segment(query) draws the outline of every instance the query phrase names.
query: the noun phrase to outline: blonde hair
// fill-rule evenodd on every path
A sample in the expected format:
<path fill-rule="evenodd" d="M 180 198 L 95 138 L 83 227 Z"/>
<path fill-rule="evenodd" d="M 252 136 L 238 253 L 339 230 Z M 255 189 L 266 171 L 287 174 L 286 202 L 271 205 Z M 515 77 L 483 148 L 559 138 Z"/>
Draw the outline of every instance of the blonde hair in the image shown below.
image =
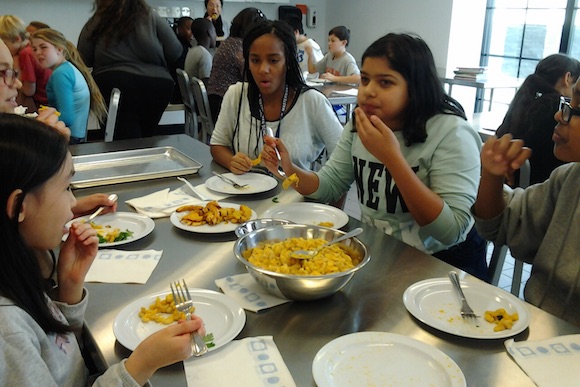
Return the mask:
<path fill-rule="evenodd" d="M 24 42 L 30 38 L 30 34 L 26 30 L 26 26 L 23 20 L 17 16 L 11 15 L 2 15 L 0 18 L 0 38 L 14 42 L 20 37 Z"/>
<path fill-rule="evenodd" d="M 53 29 L 47 28 L 43 28 L 34 32 L 32 36 L 33 39 L 41 39 L 53 45 L 57 48 L 62 49 L 65 59 L 72 63 L 81 73 L 87 82 L 90 93 L 90 109 L 100 122 L 103 122 L 107 113 L 107 108 L 103 97 L 88 68 L 82 59 L 80 54 L 74 45 L 64 37 L 62 33 Z"/>

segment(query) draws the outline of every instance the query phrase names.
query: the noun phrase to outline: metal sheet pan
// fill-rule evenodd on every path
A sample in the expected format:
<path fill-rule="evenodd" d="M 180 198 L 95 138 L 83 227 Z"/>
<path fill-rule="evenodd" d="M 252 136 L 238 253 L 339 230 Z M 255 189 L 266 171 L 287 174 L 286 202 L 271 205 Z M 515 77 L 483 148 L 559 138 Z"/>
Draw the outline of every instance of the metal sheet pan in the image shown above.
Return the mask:
<path fill-rule="evenodd" d="M 125 151 L 120 151 L 78 156 L 73 157 L 75 172 L 71 185 L 75 188 L 82 188 L 167 177 L 196 173 L 203 166 L 199 162 L 187 156 L 173 147 L 168 146 Z"/>

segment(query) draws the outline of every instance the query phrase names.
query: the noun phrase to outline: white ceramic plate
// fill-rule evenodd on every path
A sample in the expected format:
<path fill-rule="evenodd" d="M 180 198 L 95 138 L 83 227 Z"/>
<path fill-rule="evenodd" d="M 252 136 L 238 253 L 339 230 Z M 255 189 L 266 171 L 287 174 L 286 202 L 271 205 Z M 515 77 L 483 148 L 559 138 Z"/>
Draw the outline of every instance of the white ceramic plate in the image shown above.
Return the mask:
<path fill-rule="evenodd" d="M 396 386 L 440 386 L 461 387 L 466 386 L 466 380 L 461 370 L 451 358 L 438 349 L 422 342 L 405 336 L 384 332 L 360 332 L 345 335 L 333 340 L 320 349 L 314 359 L 312 370 L 314 379 L 318 387 L 377 386 L 389 385 Z"/>
<path fill-rule="evenodd" d="M 188 213 L 186 212 L 174 212 L 170 217 L 170 221 L 174 226 L 183 230 L 198 233 L 210 234 L 230 232 L 234 231 L 241 224 L 233 223 L 220 223 L 212 226 L 208 225 L 195 226 L 191 226 L 181 223 L 180 219 Z M 222 208 L 232 208 L 239 209 L 240 205 L 238 204 L 219 201 L 218 202 Z M 250 220 L 258 218 L 256 212 L 252 210 L 252 214 Z M 209 202 L 203 202 L 198 204 L 204 206 Z"/>
<path fill-rule="evenodd" d="M 210 348 L 210 352 L 228 343 L 236 337 L 245 325 L 246 317 L 244 310 L 238 305 L 236 301 L 225 295 L 214 291 L 202 289 L 190 289 L 196 314 L 203 319 L 207 334 L 213 334 L 215 347 Z M 138 315 L 141 307 L 146 307 L 155 302 L 157 297 L 164 298 L 169 292 L 163 292 L 144 297 L 128 304 L 116 316 L 113 326 L 113 330 L 116 338 L 126 348 L 133 351 L 146 337 L 168 326 L 154 322 L 143 323 Z"/>
<path fill-rule="evenodd" d="M 332 228 L 340 229 L 347 224 L 349 219 L 348 215 L 343 211 L 337 208 L 324 204 L 305 202 L 299 202 L 301 203 L 276 204 L 262 213 L 262 218 L 269 218 L 284 219 L 299 224 L 318 225 L 322 222 L 329 222 L 333 223 Z"/>
<path fill-rule="evenodd" d="M 213 191 L 221 193 L 239 195 L 245 195 L 266 192 L 274 188 L 278 185 L 278 181 L 273 177 L 262 174 L 249 172 L 242 175 L 236 175 L 232 173 L 225 173 L 221 175 L 231 179 L 241 185 L 248 184 L 248 186 L 242 189 L 237 189 L 230 184 L 221 180 L 218 176 L 214 176 L 205 181 L 206 187 Z"/>
<path fill-rule="evenodd" d="M 98 225 L 108 226 L 121 229 L 122 231 L 127 230 L 132 231 L 133 235 L 127 239 L 122 241 L 107 243 L 100 243 L 98 248 L 106 248 L 130 243 L 145 237 L 153 231 L 155 227 L 155 222 L 149 217 L 139 214 L 127 212 L 117 212 L 115 213 L 110 213 L 96 217 L 92 222 Z M 67 223 L 66 227 L 69 228 L 73 221 L 86 220 L 89 216 L 83 216 Z M 68 233 L 63 236 L 63 241 L 67 239 Z"/>
<path fill-rule="evenodd" d="M 469 281 L 461 281 L 462 288 L 469 303 L 476 314 L 481 317 L 477 319 L 477 323 L 462 319 L 460 312 L 460 305 L 458 296 L 456 295 L 448 278 L 436 278 L 420 281 L 407 288 L 403 296 L 403 301 L 406 308 L 415 318 L 428 325 L 444 332 L 463 337 L 482 339 L 497 339 L 511 337 L 525 330 L 530 324 L 530 314 L 524 302 L 510 293 L 502 289 L 477 280 Z M 486 322 L 483 318 L 485 311 L 494 311 L 500 308 L 505 309 L 509 314 L 518 313 L 519 317 L 511 329 L 498 332 L 494 332 L 495 324 Z"/>

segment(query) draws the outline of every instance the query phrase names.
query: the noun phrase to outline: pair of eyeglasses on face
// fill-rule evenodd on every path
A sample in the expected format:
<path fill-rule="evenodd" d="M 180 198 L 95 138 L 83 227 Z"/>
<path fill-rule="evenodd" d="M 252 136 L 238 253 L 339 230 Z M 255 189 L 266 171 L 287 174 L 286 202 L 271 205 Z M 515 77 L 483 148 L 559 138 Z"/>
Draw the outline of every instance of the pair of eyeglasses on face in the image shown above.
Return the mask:
<path fill-rule="evenodd" d="M 4 83 L 9 87 L 13 86 L 14 83 L 17 78 L 19 73 L 15 70 L 13 69 L 7 69 L 3 70 L 0 70 L 0 76 L 4 79 Z"/>
<path fill-rule="evenodd" d="M 560 97 L 560 101 L 559 110 L 561 113 L 561 117 L 564 122 L 569 123 L 573 115 L 574 116 L 580 116 L 580 110 L 572 107 L 565 97 Z"/>

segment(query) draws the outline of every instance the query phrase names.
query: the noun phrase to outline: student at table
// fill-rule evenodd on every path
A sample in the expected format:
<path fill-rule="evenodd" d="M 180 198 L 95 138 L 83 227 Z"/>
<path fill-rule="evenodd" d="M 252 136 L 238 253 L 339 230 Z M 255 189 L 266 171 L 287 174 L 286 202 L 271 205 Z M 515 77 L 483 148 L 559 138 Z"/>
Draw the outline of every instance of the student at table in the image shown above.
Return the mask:
<path fill-rule="evenodd" d="M 219 46 L 223 41 L 229 37 L 230 33 L 230 26 L 228 22 L 224 20 L 222 16 L 223 0 L 204 0 L 204 3 L 206 10 L 204 17 L 211 21 L 214 25 L 216 31 L 217 37 L 217 46 Z"/>
<path fill-rule="evenodd" d="M 38 63 L 30 46 L 30 33 L 27 32 L 24 21 L 18 17 L 13 15 L 4 15 L 0 17 L 0 37 L 9 48 L 14 60 L 14 65 L 19 72 L 18 78 L 22 83 L 22 88 L 20 89 L 19 102 L 28 107 L 28 113 L 36 112 L 40 105 L 48 104 L 48 98 L 46 92 L 46 87 L 51 74 L 51 70 L 41 67 Z"/>
<path fill-rule="evenodd" d="M 562 99 L 559 111 L 554 115 L 557 122 L 552 138 L 554 142 L 554 154 L 559 160 L 568 163 L 555 169 L 545 182 L 533 185 L 525 189 L 504 190 L 504 177 L 516 171 L 533 152 L 519 139 L 513 139 L 509 133 L 500 138 L 490 137 L 484 145 L 481 153 L 482 173 L 477 199 L 473 207 L 473 213 L 476 217 L 478 231 L 495 244 L 508 246 L 513 257 L 532 264 L 531 274 L 524 289 L 524 298 L 532 304 L 573 324 L 580 326 L 580 244 L 580 185 L 580 82 L 576 82 L 570 104 Z"/>
<path fill-rule="evenodd" d="M 308 73 L 308 68 L 309 56 L 313 56 L 312 62 L 315 63 L 319 62 L 324 56 L 318 43 L 311 38 L 305 35 L 302 19 L 290 14 L 284 21 L 290 25 L 294 32 L 297 44 L 297 57 L 302 71 Z M 307 47 L 310 47 L 310 53 L 307 52 Z"/>
<path fill-rule="evenodd" d="M 308 68 L 310 73 L 320 73 L 319 77 L 333 82 L 350 83 L 360 83 L 360 71 L 353 56 L 346 50 L 350 40 L 350 30 L 344 26 L 337 26 L 330 30 L 328 36 L 328 51 L 321 60 L 315 62 L 314 48 L 312 45 L 304 47 L 308 57 Z"/>
<path fill-rule="evenodd" d="M 58 131 L 38 121 L 13 114 L 1 113 L 0 118 L 0 164 L 2 213 L 0 225 L 6 243 L 1 257 L 0 288 L 0 385 L 57 385 L 86 386 L 88 377 L 80 347 L 84 318 L 89 296 L 83 281 L 98 251 L 98 239 L 95 231 L 88 223 L 74 222 L 65 243 L 60 243 L 67 230 L 63 226 L 73 218 L 73 209 L 76 200 L 69 187 L 73 173 L 73 164 L 66 140 Z M 192 320 L 170 326 L 150 336 L 141 342 L 128 358 L 114 365 L 96 380 L 96 385 L 135 386 L 144 385 L 157 369 L 191 357 L 191 333 L 195 331 L 205 334 L 202 320 L 195 316 Z M 60 246 L 58 260 L 48 252 Z"/>
<path fill-rule="evenodd" d="M 319 172 L 312 172 L 302 169 L 292 161 L 292 155 L 284 140 L 267 137 L 262 159 L 270 171 L 276 172 L 277 160 L 273 147 L 279 150 L 282 160 L 281 164 L 287 176 L 296 173 L 299 179 L 294 188 L 302 194 L 323 202 L 335 201 L 350 188 L 352 182 L 356 183 L 363 222 L 373 225 L 404 242 L 460 268 L 483 279 L 487 279 L 486 244 L 476 232 L 470 208 L 475 200 L 480 171 L 479 153 L 481 142 L 479 135 L 469 124 L 460 105 L 445 93 L 439 80 L 431 51 L 421 37 L 391 33 L 374 42 L 363 54 L 361 76 L 354 121 L 349 121 L 335 150 Z"/>
<path fill-rule="evenodd" d="M 16 76 L 16 73 L 13 67 L 13 59 L 9 50 L 2 40 L 0 42 L 0 113 L 14 113 L 14 110 L 17 106 L 16 97 L 22 84 Z M 105 206 L 104 213 L 115 212 L 118 204 L 109 202 L 108 194 L 98 193 L 77 200 L 77 204 L 73 209 L 74 216 L 81 216 L 92 213 L 100 206 Z M 65 137 L 66 141 L 69 141 L 70 135 L 70 130 L 59 118 L 56 109 L 49 107 L 38 112 L 37 120 L 56 129 Z"/>
<path fill-rule="evenodd" d="M 230 87 L 224 98 L 222 112 L 219 117 L 211 138 L 211 152 L 214 160 L 234 173 L 241 174 L 250 170 L 254 160 L 261 154 L 266 127 L 270 127 L 276 136 L 282 138 L 293 152 L 293 161 L 302 168 L 308 169 L 325 148 L 329 153 L 333 152 L 342 132 L 342 127 L 327 98 L 320 92 L 305 85 L 296 56 L 296 40 L 290 27 L 287 23 L 279 21 L 269 21 L 256 24 L 247 34 L 243 44 L 243 52 L 245 63 L 244 72 L 247 82 L 240 82 Z"/>
<path fill-rule="evenodd" d="M 51 76 L 47 85 L 47 93 L 49 101 L 49 105 L 55 107 L 61 114 L 61 119 L 71 130 L 70 144 L 75 144 L 85 141 L 87 134 L 87 125 L 90 112 L 101 122 L 106 118 L 107 110 L 103 97 L 91 74 L 90 70 L 86 67 L 75 46 L 65 38 L 63 34 L 53 29 L 40 29 L 33 34 L 31 39 L 33 51 L 40 66 L 52 70 Z"/>
<path fill-rule="evenodd" d="M 514 138 L 523 139 L 526 146 L 533 150 L 530 160 L 530 184 L 540 183 L 546 180 L 554 169 L 564 163 L 554 156 L 552 134 L 556 123 L 554 115 L 558 110 L 561 96 L 572 97 L 572 90 L 580 74 L 580 61 L 563 54 L 553 54 L 541 60 L 537 65 L 534 73 L 528 76 L 519 89 L 511 103 L 503 121 L 497 130 L 496 135 L 500 137 L 507 133 L 511 133 Z M 519 186 L 519 173 L 515 172 L 511 186 Z"/>
<path fill-rule="evenodd" d="M 198 18 L 193 21 L 191 25 L 191 31 L 197 42 L 196 46 L 189 49 L 185 60 L 184 69 L 188 75 L 201 79 L 206 84 L 211 73 L 213 58 L 209 50 L 216 47 L 216 32 L 214 26 L 209 20 L 202 18 Z"/>
<path fill-rule="evenodd" d="M 222 101 L 226 92 L 231 85 L 244 80 L 243 75 L 244 66 L 243 45 L 243 40 L 248 30 L 253 24 L 266 19 L 265 15 L 258 8 L 248 7 L 239 12 L 233 20 L 229 37 L 224 41 L 219 46 L 214 55 L 210 77 L 206 85 L 212 118 L 215 123 L 220 112 Z"/>

